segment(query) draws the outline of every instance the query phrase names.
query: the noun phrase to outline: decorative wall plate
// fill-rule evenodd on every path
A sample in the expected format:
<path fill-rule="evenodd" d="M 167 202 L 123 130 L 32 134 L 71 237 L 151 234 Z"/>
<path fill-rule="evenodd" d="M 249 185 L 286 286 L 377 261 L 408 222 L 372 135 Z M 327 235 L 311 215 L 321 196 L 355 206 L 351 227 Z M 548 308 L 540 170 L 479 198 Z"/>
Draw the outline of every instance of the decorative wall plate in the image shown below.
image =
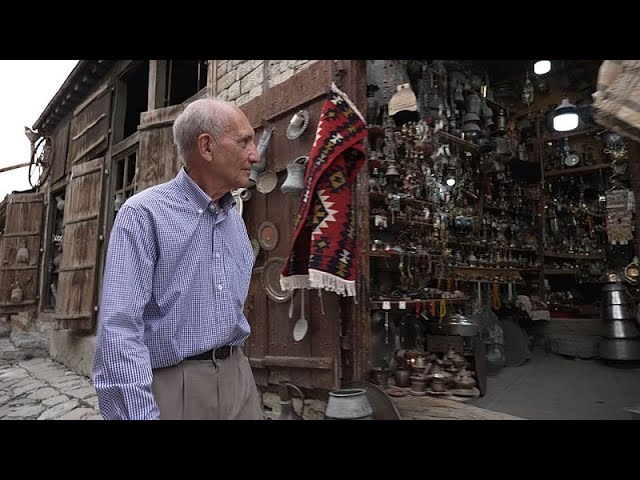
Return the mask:
<path fill-rule="evenodd" d="M 253 238 L 251 240 L 250 239 L 252 247 L 254 256 L 254 261 L 256 260 L 259 254 L 260 250 L 260 245 L 257 239 Z"/>
<path fill-rule="evenodd" d="M 279 234 L 277 228 L 272 222 L 266 221 L 259 226 L 258 233 L 258 240 L 262 248 L 267 251 L 271 251 L 277 246 L 279 238 Z"/>
<path fill-rule="evenodd" d="M 288 139 L 292 140 L 297 138 L 301 136 L 306 129 L 309 123 L 310 116 L 308 111 L 303 109 L 294 114 L 290 121 L 286 131 L 286 135 Z"/>
<path fill-rule="evenodd" d="M 267 170 L 259 174 L 256 183 L 256 189 L 261 193 L 266 194 L 274 190 L 277 184 L 278 179 L 276 174 L 273 171 Z"/>
<path fill-rule="evenodd" d="M 278 303 L 283 303 L 290 299 L 293 293 L 293 290 L 283 290 L 280 285 L 280 281 L 281 273 L 286 263 L 286 259 L 279 257 L 272 257 L 265 262 L 262 272 L 262 285 L 265 292 L 269 298 Z"/>

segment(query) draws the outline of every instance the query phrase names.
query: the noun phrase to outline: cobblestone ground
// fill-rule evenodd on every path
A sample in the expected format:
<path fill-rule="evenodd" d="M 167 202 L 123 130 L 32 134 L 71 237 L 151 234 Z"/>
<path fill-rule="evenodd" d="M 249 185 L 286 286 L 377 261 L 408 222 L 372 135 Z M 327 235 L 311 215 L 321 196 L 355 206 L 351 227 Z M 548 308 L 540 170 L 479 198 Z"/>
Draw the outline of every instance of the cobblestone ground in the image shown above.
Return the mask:
<path fill-rule="evenodd" d="M 69 370 L 65 366 L 47 358 L 34 358 L 29 360 L 17 361 L 0 361 L 0 420 L 23 420 L 27 419 L 48 420 L 102 420 L 98 407 L 98 402 L 95 390 L 88 378 Z"/>

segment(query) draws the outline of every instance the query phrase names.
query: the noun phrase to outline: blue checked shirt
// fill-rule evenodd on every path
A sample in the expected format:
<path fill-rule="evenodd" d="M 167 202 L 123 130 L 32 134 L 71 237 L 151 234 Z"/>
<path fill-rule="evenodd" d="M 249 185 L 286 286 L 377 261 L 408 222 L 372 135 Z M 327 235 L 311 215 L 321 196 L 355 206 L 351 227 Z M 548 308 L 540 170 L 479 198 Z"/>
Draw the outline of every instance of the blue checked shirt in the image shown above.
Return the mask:
<path fill-rule="evenodd" d="M 108 247 L 93 368 L 93 381 L 98 395 L 101 412 L 106 419 L 159 419 L 159 410 L 151 391 L 152 369 L 176 365 L 185 358 L 224 345 L 243 345 L 251 330 L 242 311 L 248 291 L 254 257 L 243 220 L 233 206 L 232 196 L 228 194 L 221 199 L 219 209 L 182 169 L 173 180 L 147 189 L 131 197 L 120 209 L 115 220 Z"/>

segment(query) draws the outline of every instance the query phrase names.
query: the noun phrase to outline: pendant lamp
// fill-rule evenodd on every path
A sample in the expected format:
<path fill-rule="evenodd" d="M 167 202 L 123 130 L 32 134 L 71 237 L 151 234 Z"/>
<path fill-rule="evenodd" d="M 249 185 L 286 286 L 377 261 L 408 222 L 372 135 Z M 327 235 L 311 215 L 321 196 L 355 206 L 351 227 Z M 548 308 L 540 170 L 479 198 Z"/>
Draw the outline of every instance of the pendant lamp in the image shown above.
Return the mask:
<path fill-rule="evenodd" d="M 548 60 L 540 60 L 536 62 L 535 62 L 533 66 L 534 73 L 537 75 L 543 75 L 549 72 L 551 68 L 551 62 Z"/>
<path fill-rule="evenodd" d="M 573 130 L 577 128 L 579 124 L 579 119 L 575 105 L 571 104 L 566 96 L 555 110 L 553 121 L 553 128 L 559 132 L 564 132 Z"/>

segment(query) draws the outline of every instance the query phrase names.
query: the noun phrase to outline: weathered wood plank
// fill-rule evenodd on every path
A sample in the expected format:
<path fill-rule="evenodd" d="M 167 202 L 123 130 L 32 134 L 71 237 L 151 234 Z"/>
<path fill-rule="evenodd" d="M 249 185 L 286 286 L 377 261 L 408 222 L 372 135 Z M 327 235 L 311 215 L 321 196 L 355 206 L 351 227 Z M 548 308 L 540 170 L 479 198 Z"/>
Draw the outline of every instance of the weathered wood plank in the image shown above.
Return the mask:
<path fill-rule="evenodd" d="M 332 369 L 334 361 L 331 357 L 313 357 L 291 356 L 266 356 L 263 358 L 250 357 L 250 362 L 252 366 L 261 367 L 273 367 L 296 368 L 321 369 Z"/>
<path fill-rule="evenodd" d="M 397 408 L 403 420 L 524 420 L 522 418 L 502 413 L 484 409 L 465 403 L 454 400 L 450 400 L 428 396 L 420 397 L 409 395 L 403 397 L 392 397 L 393 402 Z"/>

